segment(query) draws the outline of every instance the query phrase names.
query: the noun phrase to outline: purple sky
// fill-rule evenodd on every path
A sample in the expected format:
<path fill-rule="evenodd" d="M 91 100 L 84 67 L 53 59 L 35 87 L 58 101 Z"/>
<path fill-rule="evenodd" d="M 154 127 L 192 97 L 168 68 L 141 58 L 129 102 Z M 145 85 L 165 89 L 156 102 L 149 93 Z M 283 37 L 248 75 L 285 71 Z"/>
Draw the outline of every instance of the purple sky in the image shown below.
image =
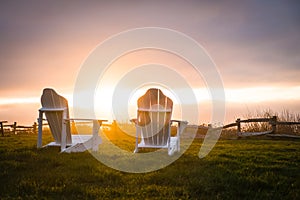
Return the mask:
<path fill-rule="evenodd" d="M 237 102 L 228 101 L 227 108 L 228 116 L 231 120 L 234 115 L 242 114 L 249 109 L 289 109 L 296 112 L 300 112 L 300 14 L 300 3 L 296 1 L 275 1 L 164 1 L 1 1 L 0 6 L 0 93 L 0 120 L 18 121 L 26 123 L 32 123 L 37 116 L 37 110 L 40 105 L 39 100 L 43 88 L 48 87 L 56 88 L 59 93 L 68 95 L 72 93 L 77 74 L 83 61 L 94 48 L 101 42 L 112 35 L 132 28 L 153 26 L 174 29 L 192 37 L 206 49 L 218 67 L 223 80 L 226 95 L 237 95 Z M 258 92 L 250 88 L 260 88 Z M 253 100 L 253 96 L 258 96 L 258 100 Z"/>

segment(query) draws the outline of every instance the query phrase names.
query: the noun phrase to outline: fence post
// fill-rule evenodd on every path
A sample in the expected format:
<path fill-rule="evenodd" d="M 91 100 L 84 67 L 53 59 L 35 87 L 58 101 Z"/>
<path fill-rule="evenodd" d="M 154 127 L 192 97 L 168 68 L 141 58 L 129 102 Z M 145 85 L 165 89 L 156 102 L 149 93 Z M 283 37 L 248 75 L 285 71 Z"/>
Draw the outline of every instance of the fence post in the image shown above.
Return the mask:
<path fill-rule="evenodd" d="M 237 125 L 237 132 L 240 133 L 241 132 L 241 128 L 240 119 L 239 117 L 236 121 Z"/>
<path fill-rule="evenodd" d="M 273 116 L 272 119 L 272 132 L 275 133 L 276 131 L 277 120 L 277 116 Z"/>
<path fill-rule="evenodd" d="M 37 130 L 37 124 L 38 123 L 34 122 L 33 127 L 33 133 L 36 134 Z"/>
<path fill-rule="evenodd" d="M 3 122 L 0 122 L 1 129 L 1 133 L 3 137 L 4 135 Z"/>
<path fill-rule="evenodd" d="M 14 122 L 13 127 L 13 134 L 16 134 L 17 122 Z"/>

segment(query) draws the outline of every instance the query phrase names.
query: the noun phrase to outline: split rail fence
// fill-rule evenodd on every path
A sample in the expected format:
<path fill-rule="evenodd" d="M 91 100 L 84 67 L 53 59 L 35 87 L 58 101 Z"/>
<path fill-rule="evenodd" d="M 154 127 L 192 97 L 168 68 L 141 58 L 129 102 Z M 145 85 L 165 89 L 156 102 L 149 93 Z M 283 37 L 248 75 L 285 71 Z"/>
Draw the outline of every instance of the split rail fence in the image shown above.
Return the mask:
<path fill-rule="evenodd" d="M 294 125 L 300 125 L 300 122 L 286 122 L 278 121 L 277 116 L 273 116 L 272 118 L 257 118 L 242 120 L 239 118 L 237 119 L 235 123 L 233 123 L 223 126 L 223 130 L 224 129 L 237 126 L 237 130 L 238 134 L 242 134 L 242 130 L 241 125 L 243 123 L 250 123 L 259 122 L 263 122 L 270 123 L 268 124 L 272 127 L 271 130 L 263 132 L 264 133 L 276 133 L 278 125 L 285 125 L 289 126 Z"/>
<path fill-rule="evenodd" d="M 13 134 L 17 134 L 19 132 L 28 132 L 37 133 L 37 128 L 38 126 L 36 122 L 31 126 L 27 126 L 17 125 L 17 122 L 15 122 L 12 124 L 5 124 L 9 122 L 7 121 L 0 121 L 0 131 L 2 136 L 4 136 L 5 130 L 5 128 L 9 128 L 9 132 L 11 132 Z"/>

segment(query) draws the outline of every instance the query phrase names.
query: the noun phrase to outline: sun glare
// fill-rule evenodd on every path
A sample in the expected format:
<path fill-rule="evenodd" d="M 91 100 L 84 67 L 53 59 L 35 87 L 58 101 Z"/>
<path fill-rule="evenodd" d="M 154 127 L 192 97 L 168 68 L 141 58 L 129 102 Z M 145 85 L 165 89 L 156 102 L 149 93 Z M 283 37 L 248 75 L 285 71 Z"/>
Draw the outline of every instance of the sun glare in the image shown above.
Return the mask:
<path fill-rule="evenodd" d="M 124 117 L 122 119 L 126 121 L 132 118 L 136 118 L 137 104 L 137 100 L 143 95 L 144 95 L 147 90 L 152 87 L 161 89 L 163 93 L 167 96 L 173 100 L 174 106 L 173 113 L 177 115 L 178 117 L 176 118 L 180 118 L 181 114 L 181 106 L 179 101 L 175 94 L 174 95 L 171 91 L 164 87 L 153 84 L 154 85 L 150 85 L 142 86 L 133 91 L 129 94 L 129 99 L 119 100 L 122 101 L 127 101 L 122 103 L 127 106 L 127 110 L 126 108 L 127 113 L 123 113 Z M 97 118 L 105 118 L 111 121 L 115 118 L 113 111 L 113 105 L 112 101 L 114 93 L 114 88 L 110 87 L 102 87 L 97 89 L 97 91 L 95 95 L 95 101 L 94 99 L 95 107 L 95 114 Z M 119 105 L 114 105 L 117 106 Z"/>

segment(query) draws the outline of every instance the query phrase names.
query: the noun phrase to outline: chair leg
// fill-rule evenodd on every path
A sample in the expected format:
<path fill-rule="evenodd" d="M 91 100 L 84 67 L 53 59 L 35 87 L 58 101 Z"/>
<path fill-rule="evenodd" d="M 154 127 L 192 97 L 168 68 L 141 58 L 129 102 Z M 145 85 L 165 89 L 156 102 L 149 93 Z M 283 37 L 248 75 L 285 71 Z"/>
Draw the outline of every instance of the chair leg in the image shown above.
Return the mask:
<path fill-rule="evenodd" d="M 174 155 L 175 151 L 176 151 L 175 146 L 176 145 L 172 145 L 172 147 L 171 145 L 169 149 L 168 147 L 168 155 L 170 156 Z"/>
<path fill-rule="evenodd" d="M 176 144 L 176 151 L 179 152 L 180 152 L 180 138 L 178 138 Z"/>
<path fill-rule="evenodd" d="M 136 143 L 134 153 L 138 153 L 138 136 L 139 130 L 136 124 Z"/>
<path fill-rule="evenodd" d="M 134 151 L 134 153 L 138 153 L 139 149 L 138 151 L 138 147 L 136 147 Z"/>
<path fill-rule="evenodd" d="M 177 144 L 176 146 L 177 142 L 175 140 L 175 143 L 173 139 L 171 140 L 170 138 L 170 141 L 168 149 L 168 155 L 170 156 L 174 155 L 175 151 L 177 151 Z"/>

